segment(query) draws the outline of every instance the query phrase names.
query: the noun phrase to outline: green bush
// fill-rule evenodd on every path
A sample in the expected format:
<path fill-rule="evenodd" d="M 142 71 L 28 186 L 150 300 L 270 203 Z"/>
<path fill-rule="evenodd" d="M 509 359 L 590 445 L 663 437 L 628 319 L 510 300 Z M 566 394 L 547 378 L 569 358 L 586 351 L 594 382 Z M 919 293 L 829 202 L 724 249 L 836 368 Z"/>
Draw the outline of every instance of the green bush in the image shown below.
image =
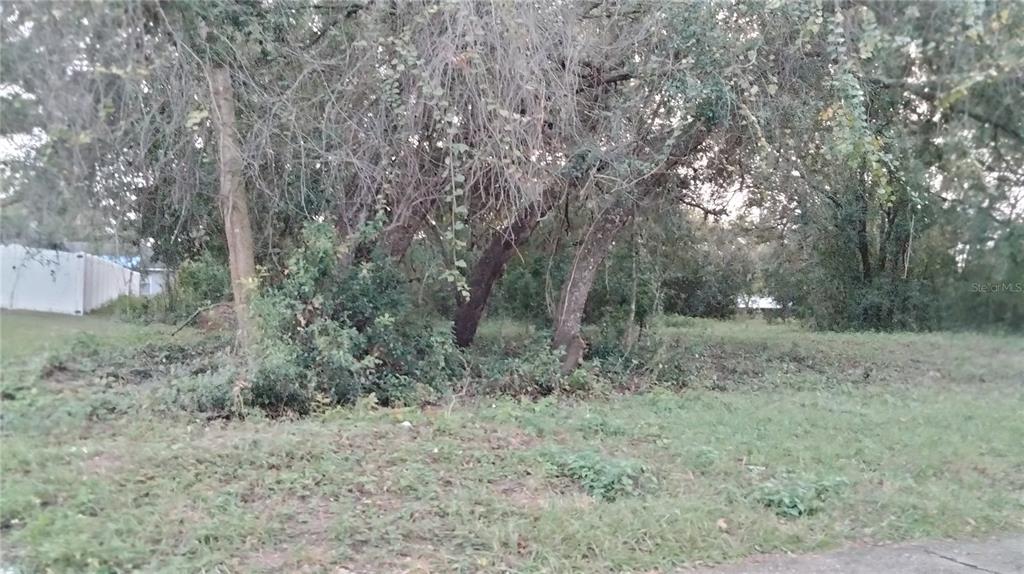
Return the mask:
<path fill-rule="evenodd" d="M 448 332 L 435 329 L 428 321 L 411 312 L 403 276 L 386 257 L 369 255 L 347 265 L 341 262 L 342 249 L 331 224 L 317 223 L 304 227 L 301 245 L 289 256 L 283 276 L 254 299 L 252 309 L 259 323 L 260 337 L 256 347 L 256 368 L 246 395 L 248 404 L 276 413 L 286 412 L 307 413 L 319 406 L 347 404 L 372 393 L 385 406 L 419 403 L 435 399 L 455 376 L 456 353 Z"/>
<path fill-rule="evenodd" d="M 120 319 L 135 322 L 162 322 L 175 323 L 187 319 L 199 309 L 230 299 L 231 290 L 230 273 L 225 263 L 207 251 L 198 257 L 184 262 L 176 271 L 174 281 L 165 292 L 149 297 L 121 297 L 109 306 Z"/>
<path fill-rule="evenodd" d="M 123 320 L 130 322 L 137 322 L 146 323 L 152 321 L 156 315 L 155 307 L 152 300 L 146 297 L 125 295 L 118 298 L 101 309 L 93 312 L 93 314 L 99 314 L 110 313 Z"/>
<path fill-rule="evenodd" d="M 180 298 L 182 303 L 198 307 L 224 301 L 229 297 L 231 290 L 230 273 L 225 263 L 208 252 L 204 252 L 200 257 L 184 262 L 176 272 L 175 285 L 176 295 Z"/>
<path fill-rule="evenodd" d="M 234 408 L 233 390 L 237 374 L 235 368 L 225 367 L 220 369 L 175 379 L 160 387 L 156 393 L 158 405 L 173 411 L 181 410 L 187 412 L 210 413 L 217 415 L 231 415 Z"/>
<path fill-rule="evenodd" d="M 645 385 L 662 385 L 670 387 L 685 387 L 691 382 L 702 366 L 697 356 L 700 350 L 695 342 L 683 339 L 657 325 L 644 328 L 633 345 L 628 348 L 624 345 L 621 330 L 608 325 L 603 325 L 596 329 L 588 330 L 587 337 L 591 344 L 588 350 L 587 358 L 604 376 L 632 386 L 641 382 Z"/>

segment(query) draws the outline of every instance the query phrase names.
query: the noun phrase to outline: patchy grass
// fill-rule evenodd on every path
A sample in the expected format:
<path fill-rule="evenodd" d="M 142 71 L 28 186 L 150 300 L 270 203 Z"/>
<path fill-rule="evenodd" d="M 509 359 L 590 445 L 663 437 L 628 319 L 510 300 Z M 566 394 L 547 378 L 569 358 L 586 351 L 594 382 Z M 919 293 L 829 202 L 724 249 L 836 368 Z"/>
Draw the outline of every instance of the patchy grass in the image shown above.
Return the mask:
<path fill-rule="evenodd" d="M 109 316 L 95 315 L 78 316 L 36 312 L 3 310 L 0 314 L 0 354 L 4 360 L 24 359 L 32 355 L 40 355 L 53 351 L 62 350 L 72 341 L 86 337 L 94 338 L 97 342 L 112 345 L 126 344 L 144 335 L 151 338 L 155 333 L 168 333 L 170 328 L 165 326 L 143 327 L 113 320 Z"/>
<path fill-rule="evenodd" d="M 726 561 L 761 552 L 815 550 L 859 540 L 884 541 L 940 536 L 968 536 L 1024 528 L 1024 348 L 1022 339 L 971 335 L 810 334 L 794 326 L 688 321 L 661 331 L 678 342 L 671 351 L 697 364 L 677 393 L 664 390 L 588 399 L 553 397 L 537 400 L 449 398 L 441 407 L 379 410 L 368 403 L 300 419 L 208 420 L 179 398 L 183 383 L 216 388 L 229 384 L 201 366 L 139 378 L 104 376 L 103 352 L 92 357 L 91 372 L 75 371 L 58 381 L 26 378 L 15 398 L 3 401 L 0 517 L 6 562 L 31 571 L 422 572 L 660 571 L 687 564 Z M 14 343 L 21 355 L 6 355 L 12 332 L 4 314 L 4 365 L 21 364 L 41 337 Z M 110 323 L 104 345 L 138 344 L 139 328 Z M 517 330 L 506 324 L 483 337 L 514 338 Z M 53 334 L 66 346 L 77 339 L 58 328 Z M 132 355 L 156 363 L 152 349 Z"/>

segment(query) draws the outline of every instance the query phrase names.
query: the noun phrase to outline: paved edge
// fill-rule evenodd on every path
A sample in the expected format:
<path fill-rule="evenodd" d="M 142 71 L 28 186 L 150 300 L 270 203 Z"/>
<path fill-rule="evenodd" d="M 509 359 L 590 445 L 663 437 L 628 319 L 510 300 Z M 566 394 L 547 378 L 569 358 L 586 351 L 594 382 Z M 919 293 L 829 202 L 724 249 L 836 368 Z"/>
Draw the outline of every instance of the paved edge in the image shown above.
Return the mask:
<path fill-rule="evenodd" d="M 912 574 L 1024 574 L 1024 534 L 1015 534 L 973 541 L 958 541 L 938 540 L 886 545 L 853 547 L 826 553 L 799 555 L 765 555 L 753 557 L 740 563 L 715 567 L 679 570 L 678 574 Z"/>

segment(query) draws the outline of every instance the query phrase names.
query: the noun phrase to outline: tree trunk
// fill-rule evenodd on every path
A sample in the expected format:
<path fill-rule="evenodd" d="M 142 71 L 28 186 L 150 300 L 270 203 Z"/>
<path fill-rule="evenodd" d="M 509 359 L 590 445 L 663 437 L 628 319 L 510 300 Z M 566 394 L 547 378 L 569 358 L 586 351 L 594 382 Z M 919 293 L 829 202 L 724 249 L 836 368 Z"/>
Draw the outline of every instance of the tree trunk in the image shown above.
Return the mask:
<path fill-rule="evenodd" d="M 386 231 L 383 235 L 384 244 L 387 252 L 390 257 L 397 262 L 401 262 L 423 224 L 423 219 L 419 217 L 410 217 L 405 222 L 400 223 Z"/>
<path fill-rule="evenodd" d="M 632 278 L 630 296 L 629 310 L 623 337 L 623 345 L 627 353 L 631 351 L 639 336 L 639 327 L 636 322 L 636 315 L 638 291 L 638 276 L 637 261 L 639 257 L 637 250 L 637 240 L 635 231 L 631 239 L 632 247 Z"/>
<path fill-rule="evenodd" d="M 504 230 L 495 232 L 474 266 L 468 281 L 470 296 L 458 305 L 454 322 L 454 334 L 457 345 L 467 347 L 472 344 L 494 285 L 503 274 L 505 266 L 519 246 L 523 245 L 537 226 L 542 216 L 547 210 L 547 206 L 542 205 L 537 209 L 531 209 L 522 213 Z"/>
<path fill-rule="evenodd" d="M 857 193 L 858 206 L 857 223 L 857 250 L 860 258 L 862 277 L 865 283 L 870 282 L 872 274 L 870 247 L 868 231 L 868 220 L 869 214 L 868 201 L 866 195 L 866 191 L 862 190 Z"/>
<path fill-rule="evenodd" d="M 382 232 L 380 238 L 387 253 L 393 260 L 399 263 L 403 260 L 407 252 L 411 246 L 417 234 L 425 229 L 429 213 L 435 208 L 435 201 L 423 201 L 409 207 L 394 214 L 395 218 Z"/>
<path fill-rule="evenodd" d="M 509 226 L 494 234 L 474 267 L 468 280 L 470 295 L 468 299 L 459 303 L 454 322 L 454 333 L 457 345 L 467 348 L 473 341 L 494 285 L 503 275 L 505 266 L 518 248 L 526 242 L 541 220 L 565 196 L 563 192 L 582 185 L 600 166 L 589 152 L 572 154 L 569 163 L 576 162 L 576 175 L 552 184 L 545 188 L 539 201 L 523 210 Z"/>
<path fill-rule="evenodd" d="M 254 243 L 249 213 L 248 202 L 242 172 L 243 166 L 235 114 L 235 104 L 229 69 L 222 67 L 213 67 L 209 76 L 215 112 L 214 116 L 219 137 L 219 165 L 220 179 L 219 202 L 225 228 L 236 319 L 241 347 L 246 350 L 251 340 L 252 330 L 248 311 L 250 294 L 256 274 L 255 269 Z"/>
<path fill-rule="evenodd" d="M 562 374 L 569 374 L 576 368 L 582 359 L 585 345 L 580 333 L 584 308 L 599 267 L 612 248 L 618 231 L 631 219 L 632 211 L 620 208 L 612 207 L 600 215 L 583 239 L 576 252 L 572 268 L 562 288 L 561 299 L 556 319 L 552 347 L 565 350 L 565 355 L 562 365 Z"/>

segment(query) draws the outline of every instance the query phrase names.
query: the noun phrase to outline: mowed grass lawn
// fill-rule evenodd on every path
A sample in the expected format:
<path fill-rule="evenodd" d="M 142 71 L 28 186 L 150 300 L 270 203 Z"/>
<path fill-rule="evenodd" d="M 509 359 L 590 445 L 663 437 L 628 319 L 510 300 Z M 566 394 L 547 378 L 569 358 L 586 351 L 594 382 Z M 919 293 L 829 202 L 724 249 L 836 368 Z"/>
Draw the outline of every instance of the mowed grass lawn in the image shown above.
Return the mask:
<path fill-rule="evenodd" d="M 0 315 L 0 358 L 8 364 L 15 360 L 22 363 L 36 356 L 65 347 L 72 341 L 83 336 L 92 337 L 103 343 L 113 345 L 130 342 L 137 338 L 151 336 L 155 333 L 165 333 L 172 329 L 166 326 L 144 327 L 114 320 L 110 316 L 95 315 L 79 316 L 23 311 L 2 311 Z"/>
<path fill-rule="evenodd" d="M 966 537 L 1024 528 L 1024 339 L 1007 337 L 942 334 L 828 334 L 756 322 L 682 321 L 663 330 L 697 365 L 683 390 L 525 400 L 454 397 L 435 407 L 402 409 L 359 407 L 333 410 L 299 420 L 217 420 L 147 408 L 162 381 L 128 384 L 100 376 L 59 377 L 59 384 L 36 377 L 40 347 L 77 341 L 72 329 L 105 329 L 90 345 L 134 345 L 142 338 L 167 339 L 169 334 L 94 318 L 15 317 L 5 313 L 2 319 L 3 384 L 2 477 L 0 504 L 4 564 L 22 572 L 551 572 L 668 571 L 681 566 L 727 561 L 762 552 L 815 550 L 849 543 L 937 537 Z M 119 399 L 139 408 L 97 409 Z M 507 337 L 505 324 L 483 336 Z"/>

